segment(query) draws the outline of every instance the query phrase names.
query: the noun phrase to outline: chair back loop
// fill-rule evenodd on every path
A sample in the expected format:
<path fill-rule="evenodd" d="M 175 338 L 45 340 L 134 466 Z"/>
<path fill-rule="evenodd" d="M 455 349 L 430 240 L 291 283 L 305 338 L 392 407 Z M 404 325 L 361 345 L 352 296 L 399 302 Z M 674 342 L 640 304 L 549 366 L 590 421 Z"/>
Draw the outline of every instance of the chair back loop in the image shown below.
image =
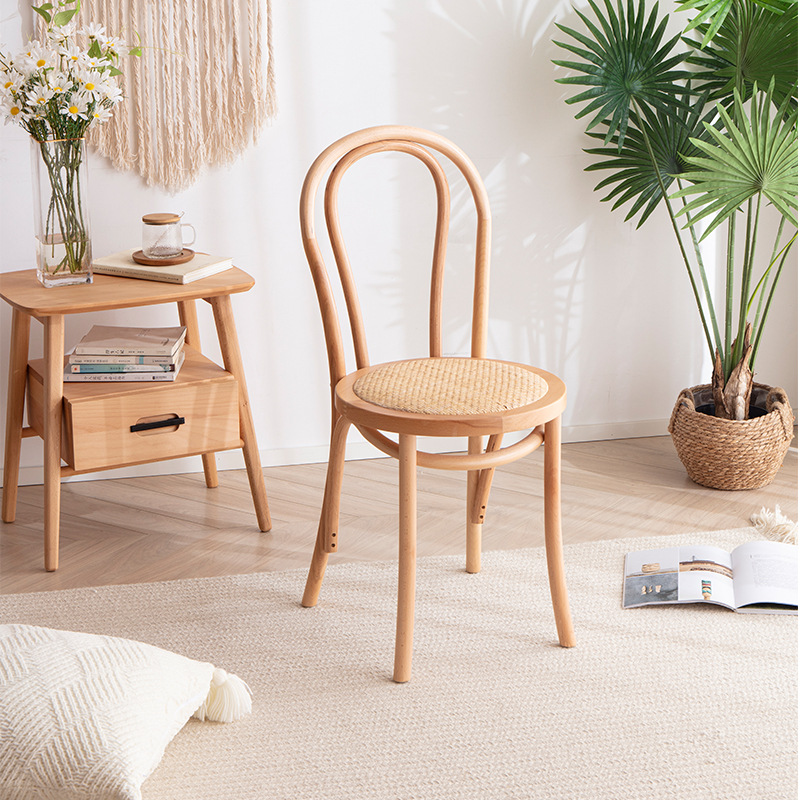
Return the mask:
<path fill-rule="evenodd" d="M 419 159 L 428 169 L 434 182 L 437 204 L 429 303 L 429 350 L 431 356 L 442 356 L 442 310 L 443 282 L 450 218 L 450 189 L 445 171 L 433 151 L 449 160 L 465 179 L 474 202 L 477 216 L 476 247 L 472 316 L 471 356 L 485 358 L 488 320 L 488 276 L 491 230 L 491 218 L 487 193 L 477 170 L 465 154 L 449 140 L 435 133 L 407 126 L 379 126 L 359 131 L 344 137 L 324 150 L 310 168 L 303 185 L 300 204 L 300 218 L 304 249 L 311 269 L 321 311 L 327 348 L 332 390 L 347 372 L 341 326 L 330 281 L 315 231 L 315 204 L 317 192 L 326 174 L 330 172 L 324 191 L 324 213 L 327 231 L 345 300 L 357 369 L 370 365 L 362 311 L 338 215 L 338 193 L 343 175 L 353 164 L 373 153 L 390 151 L 406 153 Z"/>

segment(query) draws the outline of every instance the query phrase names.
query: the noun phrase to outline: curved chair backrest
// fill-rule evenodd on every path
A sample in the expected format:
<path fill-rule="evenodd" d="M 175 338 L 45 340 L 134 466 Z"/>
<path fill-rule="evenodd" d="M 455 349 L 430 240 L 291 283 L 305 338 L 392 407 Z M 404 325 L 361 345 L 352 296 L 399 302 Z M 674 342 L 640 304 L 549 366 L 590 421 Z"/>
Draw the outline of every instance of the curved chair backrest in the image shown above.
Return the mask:
<path fill-rule="evenodd" d="M 322 180 L 330 169 L 324 195 L 324 209 L 327 229 L 345 299 L 358 369 L 370 365 L 361 309 L 338 218 L 337 201 L 340 182 L 347 169 L 362 158 L 376 152 L 397 151 L 415 156 L 428 168 L 435 184 L 437 207 L 431 286 L 429 328 L 430 356 L 441 356 L 441 317 L 443 276 L 450 215 L 450 191 L 443 168 L 431 150 L 445 156 L 462 174 L 471 192 L 477 212 L 477 234 L 472 319 L 471 356 L 485 358 L 488 311 L 488 274 L 491 231 L 491 219 L 487 193 L 476 168 L 463 152 L 446 138 L 426 130 L 404 126 L 376 126 L 347 135 L 325 149 L 310 167 L 302 188 L 300 207 L 301 226 L 304 249 L 312 272 L 321 310 L 328 355 L 332 388 L 346 373 L 341 327 L 331 286 L 314 228 L 315 199 Z"/>

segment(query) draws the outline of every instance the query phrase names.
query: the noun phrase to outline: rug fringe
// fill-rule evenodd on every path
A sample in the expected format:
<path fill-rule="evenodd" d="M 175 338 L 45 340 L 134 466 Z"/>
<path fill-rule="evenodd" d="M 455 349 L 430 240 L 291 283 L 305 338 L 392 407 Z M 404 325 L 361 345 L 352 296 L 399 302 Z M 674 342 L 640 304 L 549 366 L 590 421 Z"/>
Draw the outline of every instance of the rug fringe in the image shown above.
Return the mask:
<path fill-rule="evenodd" d="M 780 507 L 776 504 L 774 512 L 762 507 L 761 511 L 751 516 L 751 522 L 758 532 L 766 538 L 791 544 L 797 544 L 797 538 L 798 524 L 787 517 L 780 511 Z"/>

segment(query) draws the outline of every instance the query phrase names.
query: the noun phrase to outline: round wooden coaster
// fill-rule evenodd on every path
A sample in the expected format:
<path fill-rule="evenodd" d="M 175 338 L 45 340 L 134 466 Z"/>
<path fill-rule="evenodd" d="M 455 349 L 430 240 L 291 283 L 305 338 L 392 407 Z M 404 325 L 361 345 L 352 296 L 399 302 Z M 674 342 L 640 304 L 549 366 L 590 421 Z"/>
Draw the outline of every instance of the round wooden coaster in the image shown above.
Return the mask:
<path fill-rule="evenodd" d="M 142 250 L 138 250 L 132 253 L 132 258 L 136 263 L 149 266 L 167 266 L 185 263 L 191 260 L 196 253 L 192 250 L 185 247 L 179 255 L 161 259 L 148 258 L 144 254 Z"/>

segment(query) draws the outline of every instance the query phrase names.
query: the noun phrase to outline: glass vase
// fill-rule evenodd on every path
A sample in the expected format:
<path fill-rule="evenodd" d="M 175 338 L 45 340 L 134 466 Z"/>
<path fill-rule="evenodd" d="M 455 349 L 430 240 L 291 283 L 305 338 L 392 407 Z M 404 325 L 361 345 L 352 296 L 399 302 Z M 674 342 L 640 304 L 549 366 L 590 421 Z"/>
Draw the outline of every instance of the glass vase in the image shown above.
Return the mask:
<path fill-rule="evenodd" d="M 67 139 L 39 141 L 31 139 L 34 187 L 35 238 L 38 280 L 45 286 L 49 287 L 88 283 L 92 283 L 92 259 L 87 190 L 88 184 L 86 143 L 84 139 Z"/>

